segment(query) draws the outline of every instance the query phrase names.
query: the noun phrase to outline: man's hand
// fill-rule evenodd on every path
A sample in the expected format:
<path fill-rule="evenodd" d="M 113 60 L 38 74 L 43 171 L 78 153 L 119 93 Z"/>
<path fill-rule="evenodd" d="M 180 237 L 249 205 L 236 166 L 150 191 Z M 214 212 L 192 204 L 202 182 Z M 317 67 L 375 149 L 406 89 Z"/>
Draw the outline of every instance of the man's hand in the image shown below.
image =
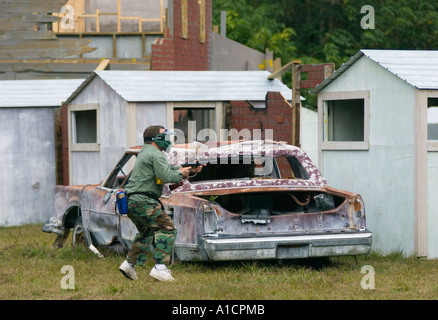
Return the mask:
<path fill-rule="evenodd" d="M 179 170 L 182 174 L 183 176 L 183 178 L 187 178 L 189 175 L 191 171 L 192 167 L 180 167 Z"/>
<path fill-rule="evenodd" d="M 201 172 L 203 167 L 207 165 L 205 164 L 200 164 L 200 165 L 193 167 L 191 167 L 190 173 L 192 173 L 192 174 Z"/>
<path fill-rule="evenodd" d="M 200 165 L 192 167 L 188 166 L 181 166 L 179 169 L 179 170 L 183 175 L 184 178 L 186 178 L 190 175 L 188 174 L 193 174 L 201 172 L 203 167 L 207 165 L 205 164 L 200 164 Z"/>

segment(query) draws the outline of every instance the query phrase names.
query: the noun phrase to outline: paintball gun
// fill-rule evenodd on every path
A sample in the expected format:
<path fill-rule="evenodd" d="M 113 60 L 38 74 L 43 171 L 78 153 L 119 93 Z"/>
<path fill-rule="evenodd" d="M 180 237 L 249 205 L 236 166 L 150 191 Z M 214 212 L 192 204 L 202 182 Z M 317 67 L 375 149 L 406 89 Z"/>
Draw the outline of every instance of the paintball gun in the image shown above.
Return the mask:
<path fill-rule="evenodd" d="M 181 164 L 181 167 L 197 167 L 203 165 L 201 164 L 200 164 L 198 160 L 193 161 L 195 162 L 188 162 Z"/>
<path fill-rule="evenodd" d="M 186 162 L 182 164 L 181 163 L 181 167 L 198 167 L 203 165 L 197 160 L 196 160 L 192 162 Z M 169 186 L 169 187 L 171 191 L 180 186 L 182 186 L 183 182 L 178 183 L 180 184 L 173 184 Z"/>

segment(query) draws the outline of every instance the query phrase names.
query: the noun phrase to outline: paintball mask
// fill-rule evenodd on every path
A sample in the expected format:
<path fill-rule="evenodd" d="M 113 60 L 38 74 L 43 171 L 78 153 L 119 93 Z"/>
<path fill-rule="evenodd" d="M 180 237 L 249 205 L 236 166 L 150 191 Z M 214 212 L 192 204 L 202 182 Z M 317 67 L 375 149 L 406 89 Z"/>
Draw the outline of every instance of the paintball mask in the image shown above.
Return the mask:
<path fill-rule="evenodd" d="M 149 138 L 153 141 L 161 148 L 163 148 L 166 152 L 172 146 L 171 137 L 172 134 L 174 134 L 173 132 L 169 131 L 166 128 L 165 132 L 157 134 L 155 137 Z"/>

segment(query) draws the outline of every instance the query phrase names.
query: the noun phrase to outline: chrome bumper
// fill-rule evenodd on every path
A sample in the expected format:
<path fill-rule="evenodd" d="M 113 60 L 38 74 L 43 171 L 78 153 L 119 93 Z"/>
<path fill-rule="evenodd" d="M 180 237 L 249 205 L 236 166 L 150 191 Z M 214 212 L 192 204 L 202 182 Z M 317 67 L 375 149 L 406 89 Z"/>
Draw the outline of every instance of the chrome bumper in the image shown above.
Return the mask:
<path fill-rule="evenodd" d="M 282 236 L 260 237 L 236 238 L 204 238 L 200 250 L 205 252 L 209 260 L 217 261 L 232 260 L 285 259 L 350 255 L 369 254 L 372 242 L 372 233 L 368 231 L 354 233 L 345 233 L 317 235 L 298 235 Z"/>

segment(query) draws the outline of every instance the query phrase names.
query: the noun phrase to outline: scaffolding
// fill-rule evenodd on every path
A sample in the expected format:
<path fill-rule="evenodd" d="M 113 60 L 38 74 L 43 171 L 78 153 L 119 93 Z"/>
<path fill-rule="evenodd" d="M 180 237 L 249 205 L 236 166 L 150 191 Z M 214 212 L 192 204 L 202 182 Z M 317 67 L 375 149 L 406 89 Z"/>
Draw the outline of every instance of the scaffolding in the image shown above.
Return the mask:
<path fill-rule="evenodd" d="M 117 33 L 128 33 L 122 29 L 122 21 L 127 20 L 136 21 L 138 24 L 138 32 L 140 33 L 144 32 L 144 24 L 149 23 L 159 23 L 159 30 L 154 30 L 163 34 L 164 30 L 166 17 L 165 15 L 164 0 L 155 0 L 159 2 L 160 10 L 159 17 L 155 18 L 145 18 L 138 16 L 122 16 L 122 7 L 121 0 L 117 0 L 117 12 L 103 12 L 102 9 L 96 9 L 94 13 L 86 13 L 86 1 L 90 2 L 93 0 L 69 0 L 63 8 L 62 12 L 52 14 L 61 17 L 61 22 L 54 22 L 52 25 L 52 29 L 56 34 L 81 33 L 101 33 L 101 16 L 116 16 Z M 68 19 L 74 19 L 74 24 L 69 24 L 69 26 L 73 25 L 73 27 L 64 28 L 63 26 L 62 19 L 69 21 Z M 91 24 L 88 19 L 94 19 L 94 30 L 91 30 Z"/>

